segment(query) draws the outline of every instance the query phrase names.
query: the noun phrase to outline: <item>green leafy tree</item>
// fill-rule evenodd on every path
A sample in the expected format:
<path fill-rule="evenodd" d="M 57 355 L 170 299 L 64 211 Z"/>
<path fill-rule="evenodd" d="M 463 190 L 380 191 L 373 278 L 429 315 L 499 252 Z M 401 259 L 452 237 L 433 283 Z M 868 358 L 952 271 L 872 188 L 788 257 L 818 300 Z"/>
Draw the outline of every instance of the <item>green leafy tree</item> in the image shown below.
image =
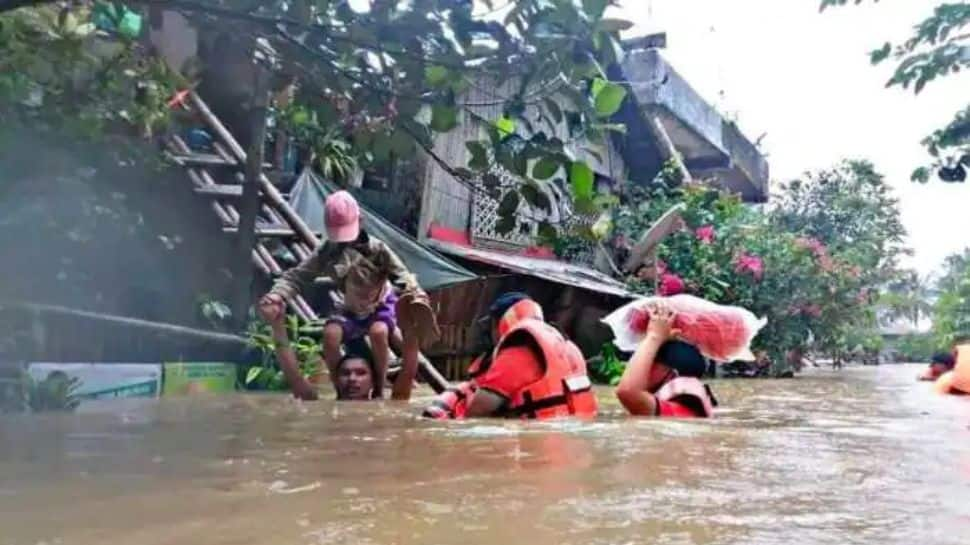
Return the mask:
<path fill-rule="evenodd" d="M 970 67 L 970 4 L 963 2 L 939 2 L 933 9 L 931 14 L 914 26 L 914 33 L 910 38 L 900 43 L 888 42 L 870 53 L 871 63 L 878 64 L 891 60 L 896 62 L 896 68 L 886 87 L 899 86 L 919 94 L 930 82 L 958 73 Z M 914 181 L 926 183 L 934 172 L 944 182 L 965 182 L 970 164 L 970 102 L 967 107 L 957 112 L 952 121 L 925 138 L 922 143 L 933 159 L 931 165 L 918 168 L 911 174 Z M 822 0 L 821 9 L 850 3 L 861 4 L 865 0 Z"/>
<path fill-rule="evenodd" d="M 813 173 L 784 185 L 781 193 L 775 196 L 771 222 L 782 229 L 801 234 L 821 242 L 831 253 L 843 255 L 848 262 L 861 269 L 860 274 L 867 283 L 874 285 L 895 279 L 899 259 L 909 251 L 903 246 L 906 233 L 901 220 L 898 201 L 884 177 L 868 161 L 846 161 L 834 168 Z"/>
<path fill-rule="evenodd" d="M 200 0 L 148 0 L 143 5 L 183 12 L 204 31 L 216 30 L 235 36 L 234 47 L 247 48 L 272 73 L 275 88 L 294 85 L 296 101 L 284 107 L 287 128 L 316 148 L 328 147 L 328 158 L 339 152 L 342 160 L 326 163 L 340 174 L 350 163 L 365 166 L 386 160 L 389 156 L 408 157 L 420 148 L 472 191 L 495 190 L 496 168 L 514 173 L 518 179 L 501 211 L 508 217 L 515 213 L 519 198 L 545 205 L 538 191 L 558 175 L 567 182 L 581 209 L 595 209 L 592 169 L 575 153 L 582 147 L 601 147 L 609 131 L 622 129 L 611 120 L 628 94 L 626 88 L 608 79 L 606 69 L 623 57 L 618 32 L 632 26 L 629 22 L 603 17 L 612 0 L 519 0 L 502 6 L 466 0 L 371 1 L 358 11 L 350 1 L 306 0 L 261 2 Z M 7 46 L 0 62 L 0 92 L 14 99 L 5 117 L 46 116 L 66 122 L 80 118 L 97 127 L 128 116 L 140 102 L 152 110 L 150 125 L 162 123 L 163 106 L 183 84 L 147 71 L 154 64 L 135 40 L 98 26 L 92 15 L 101 2 L 0 1 L 0 31 Z M 481 127 L 481 136 L 467 143 L 472 158 L 468 165 L 452 165 L 433 152 L 433 136 L 470 122 Z M 508 89 L 485 101 L 468 99 L 471 88 Z M 105 56 L 91 48 L 108 43 L 118 54 Z M 98 74 L 81 79 L 85 89 L 78 91 L 73 73 Z"/>
<path fill-rule="evenodd" d="M 933 332 L 934 338 L 941 346 L 946 346 L 951 344 L 956 340 L 970 334 L 970 258 L 970 250 L 965 250 L 961 253 L 952 255 L 945 260 L 943 274 L 937 282 L 937 295 L 932 311 Z"/>
<path fill-rule="evenodd" d="M 917 327 L 922 319 L 930 316 L 932 312 L 931 292 L 928 282 L 915 271 L 914 270 L 900 271 L 898 278 L 890 282 L 880 295 L 879 306 L 884 309 L 883 316 L 889 320 L 904 320 Z"/>
<path fill-rule="evenodd" d="M 140 43 L 125 35 L 102 31 L 93 23 L 94 11 L 91 3 L 82 2 L 66 6 L 51 3 L 4 13 L 5 3 L 0 3 L 0 139 L 16 137 L 20 128 L 26 126 L 34 130 L 45 129 L 87 138 L 108 133 L 148 136 L 169 122 L 167 100 L 184 81 L 169 70 L 163 62 L 148 56 Z"/>

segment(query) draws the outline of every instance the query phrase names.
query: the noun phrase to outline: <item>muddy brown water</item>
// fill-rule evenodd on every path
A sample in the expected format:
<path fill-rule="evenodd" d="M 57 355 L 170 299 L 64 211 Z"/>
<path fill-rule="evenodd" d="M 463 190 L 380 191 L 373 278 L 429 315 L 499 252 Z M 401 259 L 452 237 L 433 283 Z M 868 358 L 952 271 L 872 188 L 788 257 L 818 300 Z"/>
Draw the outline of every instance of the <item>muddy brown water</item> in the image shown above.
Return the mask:
<path fill-rule="evenodd" d="M 300 404 L 275 395 L 237 395 L 91 404 L 81 414 L 0 417 L 0 545 L 115 544 L 135 545 L 340 544 L 594 545 L 599 544 L 893 544 L 966 545 L 970 540 L 970 399 L 935 397 L 927 384 L 914 382 L 917 366 L 881 366 L 831 372 L 813 370 L 794 380 L 723 381 L 713 383 L 723 407 L 711 422 L 628 420 L 603 389 L 603 416 L 595 423 L 429 422 L 413 417 L 421 401 L 410 404 Z"/>

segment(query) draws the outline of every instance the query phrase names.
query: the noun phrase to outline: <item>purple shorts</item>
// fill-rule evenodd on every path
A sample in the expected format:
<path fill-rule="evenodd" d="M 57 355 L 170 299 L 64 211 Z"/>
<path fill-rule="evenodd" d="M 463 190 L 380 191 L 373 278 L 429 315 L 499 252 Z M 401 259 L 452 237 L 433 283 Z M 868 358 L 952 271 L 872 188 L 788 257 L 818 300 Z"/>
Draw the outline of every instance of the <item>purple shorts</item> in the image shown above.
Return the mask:
<path fill-rule="evenodd" d="M 387 294 L 371 315 L 361 318 L 345 313 L 329 317 L 327 323 L 340 323 L 343 330 L 343 341 L 346 342 L 362 338 L 367 335 L 372 324 L 376 322 L 382 322 L 386 324 L 390 333 L 393 333 L 397 326 L 396 319 L 396 305 L 399 297 L 389 289 Z"/>

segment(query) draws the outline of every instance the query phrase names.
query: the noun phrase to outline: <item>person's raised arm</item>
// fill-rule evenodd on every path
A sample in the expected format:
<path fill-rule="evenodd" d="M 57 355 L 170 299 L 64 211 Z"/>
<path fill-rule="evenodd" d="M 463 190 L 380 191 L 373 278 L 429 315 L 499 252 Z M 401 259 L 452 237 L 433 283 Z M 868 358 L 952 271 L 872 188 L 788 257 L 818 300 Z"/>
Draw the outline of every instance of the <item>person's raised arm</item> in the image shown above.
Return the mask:
<path fill-rule="evenodd" d="M 656 356 L 660 348 L 672 335 L 672 328 L 674 314 L 664 303 L 657 303 L 647 308 L 650 318 L 646 336 L 641 342 L 626 367 L 619 383 L 616 388 L 615 393 L 619 401 L 632 415 L 643 416 L 653 416 L 657 414 L 658 402 L 655 396 L 648 391 L 649 379 Z"/>
<path fill-rule="evenodd" d="M 297 295 L 302 294 L 308 285 L 324 273 L 323 268 L 324 262 L 323 245 L 318 250 L 314 251 L 311 255 L 294 267 L 283 272 L 273 285 L 270 294 L 275 294 L 285 299 L 289 299 Z"/>
<path fill-rule="evenodd" d="M 316 389 L 301 372 L 298 359 L 290 345 L 288 333 L 283 319 L 272 321 L 271 326 L 277 360 L 294 397 L 303 400 L 317 400 L 319 395 Z"/>
<path fill-rule="evenodd" d="M 467 418 L 486 417 L 494 416 L 507 402 L 506 398 L 494 392 L 480 388 L 473 395 L 468 403 L 465 415 Z"/>

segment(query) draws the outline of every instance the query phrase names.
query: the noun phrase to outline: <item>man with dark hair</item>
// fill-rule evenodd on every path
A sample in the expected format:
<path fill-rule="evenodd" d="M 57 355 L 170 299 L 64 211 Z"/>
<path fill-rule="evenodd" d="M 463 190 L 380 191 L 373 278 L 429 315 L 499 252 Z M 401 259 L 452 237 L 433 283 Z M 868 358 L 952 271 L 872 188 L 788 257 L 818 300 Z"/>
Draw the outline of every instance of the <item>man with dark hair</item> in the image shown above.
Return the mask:
<path fill-rule="evenodd" d="M 918 380 L 929 381 L 934 381 L 947 372 L 952 370 L 955 365 L 955 359 L 953 353 L 939 352 L 932 356 L 931 362 L 927 369 L 918 376 Z"/>
<path fill-rule="evenodd" d="M 593 418 L 597 411 L 597 404 L 586 369 L 585 360 L 579 348 L 544 320 L 542 308 L 526 294 L 514 292 L 499 296 L 479 323 L 488 338 L 483 343 L 483 355 L 474 362 L 469 370 L 472 379 L 461 388 L 446 392 L 425 412 L 426 416 L 441 418 L 498 416 L 516 418 L 543 419 L 572 416 Z"/>
<path fill-rule="evenodd" d="M 340 361 L 337 366 L 337 376 L 336 383 L 337 399 L 344 401 L 364 401 L 376 398 L 374 390 L 375 364 L 369 354 L 357 352 L 348 352 Z"/>
<path fill-rule="evenodd" d="M 377 377 L 377 366 L 366 344 L 363 341 L 349 345 L 346 354 L 340 358 L 334 368 L 333 383 L 338 400 L 357 401 L 376 399 Z M 298 358 L 290 344 L 288 333 L 284 320 L 280 318 L 270 323 L 278 363 L 294 397 L 303 400 L 316 400 L 320 397 L 317 388 L 301 371 Z"/>
<path fill-rule="evenodd" d="M 706 360 L 694 346 L 675 339 L 678 332 L 672 329 L 674 314 L 666 305 L 661 302 L 648 307 L 650 318 L 646 335 L 630 360 L 616 389 L 616 397 L 631 414 L 640 416 L 685 417 L 711 417 L 716 402 L 707 386 L 700 381 L 707 366 Z"/>

